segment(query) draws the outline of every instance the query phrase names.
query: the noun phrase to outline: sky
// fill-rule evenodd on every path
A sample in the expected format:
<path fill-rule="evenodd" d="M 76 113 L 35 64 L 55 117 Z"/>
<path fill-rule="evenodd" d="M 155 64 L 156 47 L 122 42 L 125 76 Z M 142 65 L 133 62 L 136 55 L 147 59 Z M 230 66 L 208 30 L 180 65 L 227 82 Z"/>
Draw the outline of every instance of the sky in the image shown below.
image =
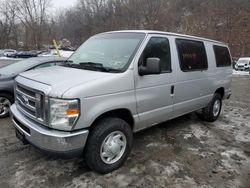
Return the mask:
<path fill-rule="evenodd" d="M 51 3 L 52 9 L 56 10 L 60 9 L 69 8 L 67 7 L 72 7 L 74 4 L 75 6 L 75 4 L 77 0 L 51 0 Z"/>

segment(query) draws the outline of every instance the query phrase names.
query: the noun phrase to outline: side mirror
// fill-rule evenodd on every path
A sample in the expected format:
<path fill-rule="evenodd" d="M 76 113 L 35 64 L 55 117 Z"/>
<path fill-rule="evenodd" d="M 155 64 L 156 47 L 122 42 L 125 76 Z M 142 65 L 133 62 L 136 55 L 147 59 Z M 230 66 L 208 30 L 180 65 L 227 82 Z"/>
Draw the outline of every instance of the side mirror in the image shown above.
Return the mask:
<path fill-rule="evenodd" d="M 147 75 L 156 74 L 160 74 L 161 72 L 160 59 L 158 58 L 147 58 L 146 62 L 146 66 L 141 65 L 140 64 L 139 69 L 138 71 L 140 76 Z"/>

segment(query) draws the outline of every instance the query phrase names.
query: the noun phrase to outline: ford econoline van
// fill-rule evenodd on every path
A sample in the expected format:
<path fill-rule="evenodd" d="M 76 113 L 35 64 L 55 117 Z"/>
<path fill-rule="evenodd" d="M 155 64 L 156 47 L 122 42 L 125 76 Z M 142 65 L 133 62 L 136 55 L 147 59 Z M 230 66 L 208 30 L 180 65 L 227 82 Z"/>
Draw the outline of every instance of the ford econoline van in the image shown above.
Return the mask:
<path fill-rule="evenodd" d="M 65 66 L 48 68 L 21 73 L 15 80 L 15 104 L 11 106 L 12 120 L 16 129 L 16 136 L 25 143 L 29 143 L 44 151 L 61 155 L 83 155 L 89 168 L 100 173 L 108 173 L 120 167 L 126 160 L 132 147 L 133 139 L 133 133 L 163 122 L 191 112 L 197 111 L 197 115 L 203 120 L 211 122 L 215 121 L 220 115 L 223 99 L 228 99 L 232 93 L 230 88 L 232 76 L 231 57 L 227 44 L 213 40 L 178 34 L 154 31 L 119 31 L 97 34 L 86 41 L 68 60 Z"/>

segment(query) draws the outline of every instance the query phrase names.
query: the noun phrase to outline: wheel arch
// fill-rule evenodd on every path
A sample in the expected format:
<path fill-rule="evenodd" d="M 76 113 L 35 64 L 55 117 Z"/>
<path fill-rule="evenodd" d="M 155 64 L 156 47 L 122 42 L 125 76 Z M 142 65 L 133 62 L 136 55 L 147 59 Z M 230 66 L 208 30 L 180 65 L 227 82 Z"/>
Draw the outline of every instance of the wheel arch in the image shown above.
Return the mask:
<path fill-rule="evenodd" d="M 7 94 L 11 96 L 12 96 L 13 100 L 12 102 L 14 102 L 14 94 L 11 92 L 7 90 L 0 90 L 0 94 Z"/>
<path fill-rule="evenodd" d="M 125 108 L 119 108 L 121 109 L 116 109 L 105 112 L 98 116 L 93 122 L 90 127 L 90 129 L 94 127 L 92 126 L 95 126 L 98 121 L 107 117 L 115 117 L 119 118 L 123 120 L 129 124 L 131 128 L 132 131 L 134 127 L 134 119 L 132 115 L 131 111 Z"/>
<path fill-rule="evenodd" d="M 225 94 L 225 90 L 224 87 L 222 87 L 218 88 L 215 92 L 215 93 L 220 94 L 222 99 L 223 99 Z"/>

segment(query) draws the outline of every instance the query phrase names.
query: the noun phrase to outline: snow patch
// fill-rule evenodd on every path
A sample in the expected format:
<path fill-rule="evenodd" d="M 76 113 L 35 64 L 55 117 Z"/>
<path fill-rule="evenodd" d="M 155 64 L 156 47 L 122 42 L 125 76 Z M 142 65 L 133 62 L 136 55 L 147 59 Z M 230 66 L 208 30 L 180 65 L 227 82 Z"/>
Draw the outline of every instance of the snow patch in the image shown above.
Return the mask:
<path fill-rule="evenodd" d="M 71 56 L 74 52 L 75 51 L 70 51 L 58 50 L 60 51 L 60 55 L 63 57 L 67 57 L 66 58 Z"/>
<path fill-rule="evenodd" d="M 240 129 L 237 134 L 236 133 L 235 139 L 240 142 L 250 142 L 250 132 L 243 129 L 244 130 Z"/>
<path fill-rule="evenodd" d="M 240 163 L 241 166 L 246 166 L 250 165 L 250 160 L 244 153 L 244 152 L 236 150 L 237 149 L 230 149 L 232 150 L 227 150 L 221 153 L 221 156 L 224 158 L 220 161 L 222 162 L 222 166 L 221 167 L 231 171 L 235 171 L 235 172 L 239 173 L 239 169 L 235 168 L 236 165 L 237 167 Z"/>
<path fill-rule="evenodd" d="M 233 75 L 246 75 L 250 76 L 250 73 L 247 71 L 239 71 L 233 70 Z"/>
<path fill-rule="evenodd" d="M 191 132 L 193 133 L 189 133 L 194 136 L 199 140 L 201 141 L 199 142 L 203 144 L 206 142 L 201 139 L 204 138 L 213 138 L 213 137 L 210 131 L 209 130 L 205 130 L 205 128 L 200 126 L 196 124 L 197 125 L 191 125 Z"/>
<path fill-rule="evenodd" d="M 188 151 L 197 152 L 199 152 L 199 148 L 187 148 Z"/>
<path fill-rule="evenodd" d="M 0 57 L 0 60 L 21 60 L 23 59 L 17 58 L 11 58 L 3 56 L 4 57 Z"/>
<path fill-rule="evenodd" d="M 183 170 L 183 168 L 181 164 L 175 161 L 171 162 L 169 166 L 165 166 L 161 164 L 151 160 L 149 164 L 151 170 L 152 168 L 156 174 L 159 174 L 164 175 L 171 176 L 175 174 L 179 174 L 177 173 L 181 170 Z"/>
<path fill-rule="evenodd" d="M 228 159 L 232 159 L 233 156 L 237 156 L 239 161 L 245 161 L 250 162 L 250 160 L 242 151 L 238 151 L 234 149 L 230 150 L 227 150 L 221 153 L 221 157 L 222 156 Z"/>
<path fill-rule="evenodd" d="M 66 57 L 67 58 L 71 56 L 74 52 L 75 51 L 71 51 L 59 50 L 60 56 L 62 57 Z M 56 50 L 52 50 L 50 51 L 51 55 L 48 56 L 58 56 L 57 53 L 57 51 Z"/>
<path fill-rule="evenodd" d="M 189 133 L 184 135 L 184 139 L 186 139 L 186 140 L 193 137 L 193 134 Z"/>
<path fill-rule="evenodd" d="M 146 146 L 147 148 L 152 147 L 156 147 L 159 148 L 157 147 L 164 148 L 165 148 L 169 146 L 169 144 L 164 144 L 157 142 L 152 143 L 154 142 L 147 144 Z"/>

